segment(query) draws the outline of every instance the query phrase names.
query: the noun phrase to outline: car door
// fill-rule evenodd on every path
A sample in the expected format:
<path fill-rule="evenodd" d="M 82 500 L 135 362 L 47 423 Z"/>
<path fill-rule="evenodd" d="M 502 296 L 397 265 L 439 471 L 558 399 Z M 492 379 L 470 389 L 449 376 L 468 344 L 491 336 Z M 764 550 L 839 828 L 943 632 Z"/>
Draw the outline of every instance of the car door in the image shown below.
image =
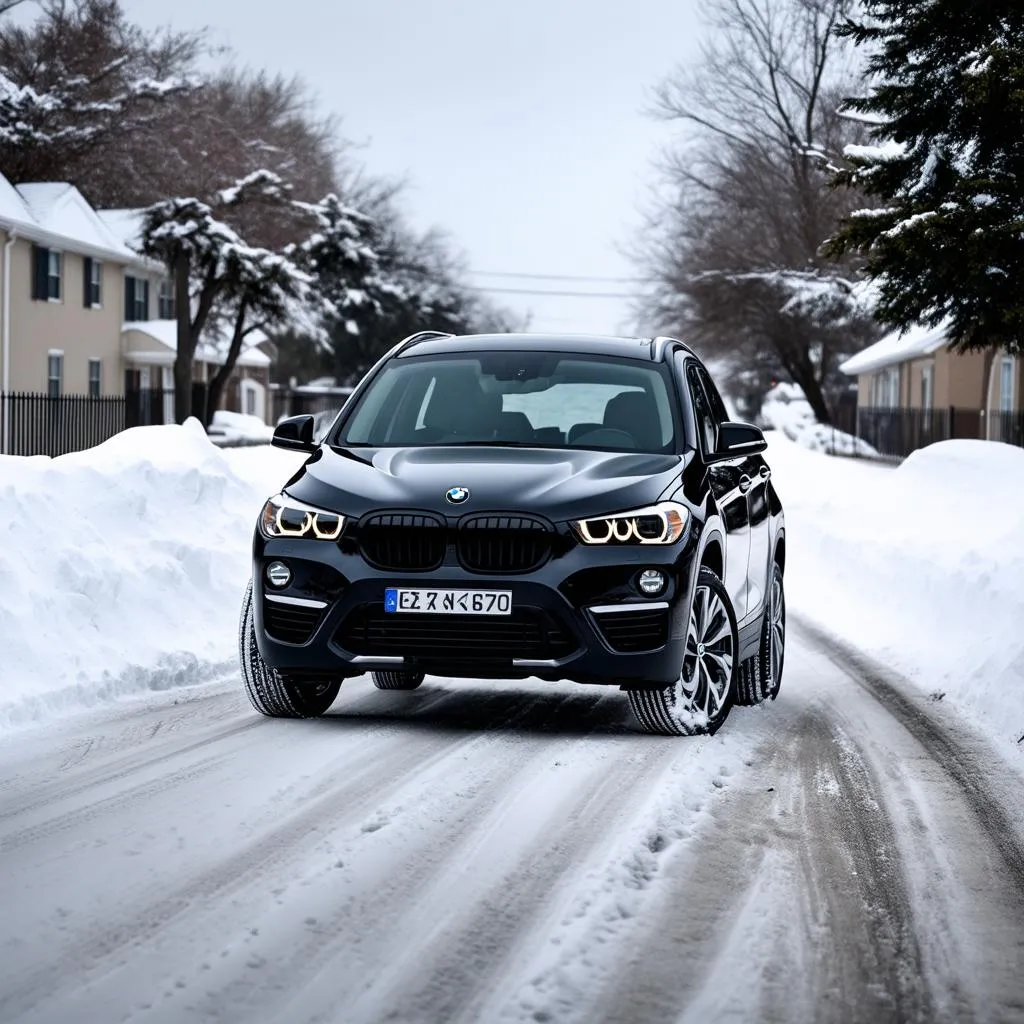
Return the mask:
<path fill-rule="evenodd" d="M 750 458 L 751 465 L 749 473 L 752 483 L 747 496 L 750 533 L 750 551 L 749 555 L 747 603 L 748 611 L 752 614 L 762 610 L 767 591 L 769 562 L 771 555 L 771 537 L 768 492 L 768 484 L 771 470 L 761 454 Z"/>
<path fill-rule="evenodd" d="M 745 489 L 748 518 L 749 546 L 745 608 L 746 614 L 752 616 L 760 611 L 766 593 L 769 550 L 771 541 L 768 496 L 768 481 L 770 477 L 770 470 L 762 455 L 758 453 L 739 460 L 740 475 L 739 482 L 741 490 Z M 707 392 L 713 413 L 719 422 L 726 422 L 729 417 L 723 400 L 710 376 L 703 367 L 698 367 L 698 374 Z M 742 618 L 737 611 L 737 619 Z"/>
<path fill-rule="evenodd" d="M 691 363 L 686 372 L 686 384 L 692 403 L 699 444 L 705 463 L 709 464 L 708 481 L 722 518 L 726 534 L 725 575 L 723 582 L 729 595 L 738 622 L 745 618 L 747 611 L 747 573 L 750 544 L 750 534 L 746 487 L 743 482 L 747 457 L 715 460 L 719 420 L 716 416 L 702 378 L 706 376 L 696 363 Z"/>

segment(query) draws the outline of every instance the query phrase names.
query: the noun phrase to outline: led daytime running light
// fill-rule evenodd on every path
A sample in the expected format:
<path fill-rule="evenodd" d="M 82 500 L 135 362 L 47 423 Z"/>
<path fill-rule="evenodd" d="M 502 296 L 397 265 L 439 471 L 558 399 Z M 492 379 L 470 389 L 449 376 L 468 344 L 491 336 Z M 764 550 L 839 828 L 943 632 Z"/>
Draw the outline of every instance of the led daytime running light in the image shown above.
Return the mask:
<path fill-rule="evenodd" d="M 603 545 L 615 542 L 619 544 L 664 545 L 674 543 L 683 533 L 689 513 L 685 507 L 674 502 L 666 502 L 658 505 L 630 512 L 592 518 L 578 521 L 573 524 L 585 544 Z M 638 520 L 658 518 L 663 526 L 658 536 L 644 536 L 640 531 Z"/>
<path fill-rule="evenodd" d="M 339 539 L 345 524 L 345 516 L 308 506 L 283 494 L 279 494 L 269 499 L 264 508 L 261 518 L 261 524 L 264 534 L 269 537 L 303 538 L 310 537 L 319 540 L 333 541 Z M 300 522 L 287 522 L 284 517 L 289 514 L 294 521 L 296 513 L 302 517 Z"/>

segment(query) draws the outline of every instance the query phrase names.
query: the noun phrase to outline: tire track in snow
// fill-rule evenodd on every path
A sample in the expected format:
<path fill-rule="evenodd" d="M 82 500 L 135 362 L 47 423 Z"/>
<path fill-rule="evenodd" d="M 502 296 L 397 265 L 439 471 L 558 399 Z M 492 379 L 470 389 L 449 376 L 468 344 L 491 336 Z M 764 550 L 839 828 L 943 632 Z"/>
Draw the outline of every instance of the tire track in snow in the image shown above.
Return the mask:
<path fill-rule="evenodd" d="M 279 871 L 298 852 L 295 847 L 312 833 L 320 837 L 340 822 L 366 815 L 367 807 L 392 798 L 409 784 L 407 774 L 418 778 L 452 759 L 466 757 L 471 749 L 493 743 L 492 735 L 471 733 L 452 744 L 450 735 L 418 733 L 411 739 L 402 728 L 394 730 L 397 748 L 388 752 L 364 743 L 369 748 L 356 764 L 345 754 L 338 756 L 331 772 L 317 782 L 298 811 L 284 817 L 275 816 L 275 826 L 161 899 L 135 911 L 133 917 L 88 932 L 67 948 L 55 951 L 59 959 L 19 979 L 10 991 L 0 993 L 0 1020 L 9 1021 L 26 1012 L 61 988 L 54 978 L 67 977 L 81 985 L 84 975 L 104 970 L 104 965 L 128 946 L 137 947 L 156 936 L 201 901 L 224 901 L 230 894 L 254 888 L 260 879 Z M 491 730 L 514 725 L 517 719 L 526 718 L 542 699 L 536 696 L 524 703 L 521 698 L 513 710 L 489 719 Z M 442 705 L 447 701 L 459 702 L 460 694 L 443 691 L 429 702 Z M 307 725 L 330 728 L 329 718 Z M 488 702 L 476 700 L 475 714 L 484 710 Z M 114 810 L 117 805 L 104 801 L 104 810 Z"/>
<path fill-rule="evenodd" d="M 523 704 L 523 693 L 496 694 L 502 704 L 522 708 L 506 726 L 493 722 L 476 694 L 462 695 L 438 717 L 485 723 L 490 734 L 474 741 L 472 774 L 481 780 L 447 792 L 444 778 L 410 778 L 378 811 L 385 824 L 339 850 L 345 859 L 341 883 L 328 872 L 301 884 L 310 890 L 289 907 L 290 922 L 276 919 L 259 932 L 274 932 L 274 947 L 259 974 L 204 974 L 199 981 L 208 994 L 194 1006 L 198 1019 L 247 1022 L 256 1017 L 293 1021 L 321 1019 L 314 1006 L 335 1003 L 339 992 L 346 992 L 345 1020 L 376 1019 L 376 1010 L 363 1019 L 355 1006 L 358 993 L 391 971 L 388 965 L 397 963 L 396 937 L 413 960 L 416 974 L 434 946 L 440 905 L 454 909 L 468 895 L 470 879 L 482 871 L 489 877 L 493 863 L 485 848 L 507 824 L 507 811 L 521 801 L 524 786 L 542 786 L 556 758 L 568 756 L 582 738 L 595 732 L 624 733 L 628 710 L 618 694 L 543 696 Z M 592 798 L 571 792 L 562 795 L 575 815 L 577 803 Z M 420 1006 L 410 1020 L 445 1020 Z M 588 773 L 608 776 L 607 761 L 588 765 Z M 507 859 L 517 843 L 512 840 L 497 853 Z M 572 738 L 559 740 L 557 722 L 562 722 Z M 280 1007 L 283 992 L 302 994 Z M 322 1019 L 333 1022 L 336 1010 L 328 1009 Z M 507 875 L 514 873 L 514 864 L 506 863 Z"/>
<path fill-rule="evenodd" d="M 586 1018 L 608 1024 L 669 1021 L 754 1020 L 782 1024 L 796 1019 L 832 1024 L 906 1024 L 933 1020 L 932 999 L 924 983 L 913 910 L 895 847 L 895 830 L 880 801 L 878 780 L 852 744 L 834 730 L 818 710 L 809 711 L 754 756 L 758 766 L 751 781 L 776 783 L 729 791 L 688 841 L 664 865 L 659 896 L 625 965 L 606 989 L 607 1002 Z"/>
<path fill-rule="evenodd" d="M 429 933 L 429 940 L 408 950 L 404 957 L 388 961 L 364 999 L 350 1003 L 345 1014 L 351 1022 L 383 1020 L 410 1021 L 417 1019 L 439 1021 L 474 1020 L 480 1003 L 490 994 L 503 969 L 521 945 L 529 945 L 549 911 L 561 885 L 608 839 L 608 831 L 619 826 L 622 814 L 648 791 L 648 785 L 680 751 L 674 741 L 640 740 L 648 749 L 608 768 L 606 760 L 588 764 L 585 776 L 566 786 L 556 801 L 548 792 L 532 823 L 538 834 L 512 858 L 506 848 L 488 859 L 488 881 L 482 886 L 467 876 L 459 888 L 469 903 L 452 905 L 442 919 L 419 912 L 397 922 L 397 932 L 404 935 Z M 446 905 L 442 895 L 456 887 L 463 868 L 458 863 L 421 893 L 426 906 Z M 480 830 L 493 832 L 496 821 L 484 821 Z M 466 845 L 482 841 L 467 836 Z M 524 780 L 512 779 L 520 791 Z M 388 1013 L 377 1016 L 383 1005 Z"/>
<path fill-rule="evenodd" d="M 1024 823 L 1007 810 L 999 792 L 1019 790 L 1021 778 L 1001 769 L 987 748 L 976 749 L 964 729 L 959 736 L 940 720 L 939 709 L 924 709 L 923 695 L 916 701 L 908 695 L 910 687 L 874 659 L 802 618 L 796 618 L 799 629 L 813 647 L 835 664 L 904 726 L 953 780 L 974 812 L 980 827 L 997 850 L 1020 889 L 1024 892 Z"/>

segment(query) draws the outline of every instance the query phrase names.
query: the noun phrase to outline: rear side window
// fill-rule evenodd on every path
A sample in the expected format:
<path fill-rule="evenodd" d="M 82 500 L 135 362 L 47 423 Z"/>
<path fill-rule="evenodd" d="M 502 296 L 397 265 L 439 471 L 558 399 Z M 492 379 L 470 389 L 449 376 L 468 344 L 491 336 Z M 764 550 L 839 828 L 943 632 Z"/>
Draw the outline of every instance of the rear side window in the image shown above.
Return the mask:
<path fill-rule="evenodd" d="M 687 380 L 694 413 L 697 432 L 704 454 L 709 455 L 715 451 L 717 446 L 717 420 L 701 379 L 701 374 L 698 367 L 692 365 L 687 372 Z"/>
<path fill-rule="evenodd" d="M 713 415 L 717 423 L 728 422 L 729 416 L 725 404 L 709 373 L 703 367 L 694 367 L 707 395 Z"/>

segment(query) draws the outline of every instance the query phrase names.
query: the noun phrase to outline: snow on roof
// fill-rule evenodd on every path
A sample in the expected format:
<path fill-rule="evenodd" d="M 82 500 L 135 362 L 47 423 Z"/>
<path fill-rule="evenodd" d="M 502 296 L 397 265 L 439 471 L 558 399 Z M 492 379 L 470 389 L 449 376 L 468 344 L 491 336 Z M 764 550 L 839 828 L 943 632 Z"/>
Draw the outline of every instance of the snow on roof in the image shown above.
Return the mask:
<path fill-rule="evenodd" d="M 0 173 L 0 226 L 35 241 L 129 264 L 149 263 L 127 246 L 117 233 L 112 231 L 74 185 L 67 183 L 25 183 L 15 187 Z"/>
<path fill-rule="evenodd" d="M 0 173 L 0 220 L 19 224 L 31 221 L 31 215 L 26 206 L 24 200 L 17 190 L 4 176 Z"/>
<path fill-rule="evenodd" d="M 844 374 L 852 376 L 871 372 L 892 365 L 931 354 L 946 345 L 948 341 L 948 323 L 935 328 L 929 328 L 918 324 L 905 332 L 895 331 L 842 363 L 839 368 Z"/>
<path fill-rule="evenodd" d="M 122 328 L 123 332 L 137 331 L 167 347 L 169 353 L 175 353 L 177 344 L 177 323 L 173 320 L 127 321 Z M 205 329 L 205 336 L 196 350 L 196 361 L 223 365 L 230 340 L 228 332 L 219 329 L 213 324 Z M 258 331 L 250 335 L 243 344 L 243 348 L 236 365 L 254 367 L 271 365 L 272 359 L 256 346 L 267 339 Z"/>
<path fill-rule="evenodd" d="M 123 253 L 127 257 L 135 256 L 122 241 L 112 234 L 98 214 L 90 205 L 75 186 L 65 183 L 26 183 L 17 187 L 36 223 L 52 234 L 83 243 L 91 248 Z"/>
<path fill-rule="evenodd" d="M 109 232 L 122 244 L 132 249 L 136 249 L 141 240 L 143 213 L 142 209 L 106 209 L 96 211 Z"/>

